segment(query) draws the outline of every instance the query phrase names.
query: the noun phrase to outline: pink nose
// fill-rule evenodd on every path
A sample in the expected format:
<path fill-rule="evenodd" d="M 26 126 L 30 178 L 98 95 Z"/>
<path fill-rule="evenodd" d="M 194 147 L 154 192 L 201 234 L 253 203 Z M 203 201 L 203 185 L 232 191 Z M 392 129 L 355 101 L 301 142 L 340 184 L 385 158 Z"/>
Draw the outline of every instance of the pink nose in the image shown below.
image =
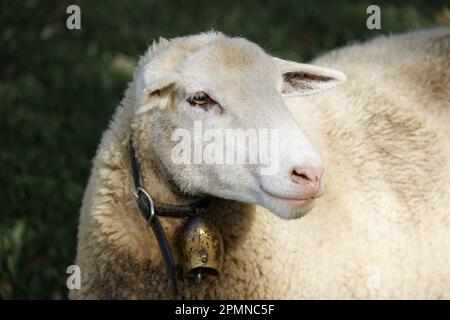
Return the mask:
<path fill-rule="evenodd" d="M 304 192 L 304 197 L 313 197 L 319 195 L 321 192 L 321 181 L 323 173 L 323 167 L 309 167 L 295 166 L 291 173 L 291 177 L 293 181 L 301 186 Z"/>

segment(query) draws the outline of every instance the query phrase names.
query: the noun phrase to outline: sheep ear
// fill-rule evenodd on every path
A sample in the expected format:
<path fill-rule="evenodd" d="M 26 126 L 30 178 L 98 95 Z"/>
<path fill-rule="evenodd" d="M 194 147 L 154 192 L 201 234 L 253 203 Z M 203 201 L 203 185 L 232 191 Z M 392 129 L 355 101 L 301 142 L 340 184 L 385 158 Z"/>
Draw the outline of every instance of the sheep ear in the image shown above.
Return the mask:
<path fill-rule="evenodd" d="M 346 81 L 346 76 L 342 72 L 335 70 L 318 66 L 307 64 L 303 64 L 285 60 L 274 58 L 275 61 L 283 79 L 282 94 L 286 96 L 302 96 L 316 93 L 330 89 Z"/>
<path fill-rule="evenodd" d="M 180 77 L 175 72 L 164 72 L 165 75 L 156 79 L 150 77 L 149 73 L 144 71 L 137 76 L 136 83 L 136 94 L 135 111 L 137 114 L 145 112 L 157 106 L 162 109 L 166 107 L 169 101 L 169 93 L 180 79 Z"/>

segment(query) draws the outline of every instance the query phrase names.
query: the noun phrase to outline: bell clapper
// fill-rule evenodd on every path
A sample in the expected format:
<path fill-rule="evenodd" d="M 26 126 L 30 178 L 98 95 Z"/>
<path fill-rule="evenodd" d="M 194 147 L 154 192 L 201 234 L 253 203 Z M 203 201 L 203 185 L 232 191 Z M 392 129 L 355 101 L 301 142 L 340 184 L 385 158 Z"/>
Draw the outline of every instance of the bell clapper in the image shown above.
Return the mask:
<path fill-rule="evenodd" d="M 196 277 L 196 283 L 199 284 L 201 283 L 202 279 L 202 269 L 200 268 L 198 268 L 197 273 L 195 279 Z"/>

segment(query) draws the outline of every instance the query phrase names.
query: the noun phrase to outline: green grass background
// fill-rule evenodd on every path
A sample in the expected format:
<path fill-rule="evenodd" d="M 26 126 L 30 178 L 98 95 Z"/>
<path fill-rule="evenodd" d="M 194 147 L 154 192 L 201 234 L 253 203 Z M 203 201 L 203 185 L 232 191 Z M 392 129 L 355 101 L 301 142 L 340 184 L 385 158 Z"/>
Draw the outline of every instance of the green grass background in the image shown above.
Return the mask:
<path fill-rule="evenodd" d="M 67 294 L 66 284 L 66 267 L 74 261 L 78 215 L 93 156 L 102 132 L 120 99 L 139 55 L 143 53 L 152 40 L 160 36 L 171 37 L 215 29 L 234 35 L 244 36 L 258 43 L 271 53 L 289 59 L 305 61 L 320 53 L 353 41 L 366 39 L 381 32 L 366 29 L 366 8 L 374 1 L 240 1 L 215 2 L 211 1 L 47 1 L 34 0 L 12 1 L 2 0 L 0 6 L 0 227 L 0 298 L 65 298 Z M 442 1 L 418 0 L 414 1 L 376 1 L 382 12 L 382 33 L 387 33 L 450 23 L 449 5 Z M 65 26 L 67 15 L 64 10 L 70 4 L 78 4 L 81 8 L 82 31 L 69 31 Z"/>

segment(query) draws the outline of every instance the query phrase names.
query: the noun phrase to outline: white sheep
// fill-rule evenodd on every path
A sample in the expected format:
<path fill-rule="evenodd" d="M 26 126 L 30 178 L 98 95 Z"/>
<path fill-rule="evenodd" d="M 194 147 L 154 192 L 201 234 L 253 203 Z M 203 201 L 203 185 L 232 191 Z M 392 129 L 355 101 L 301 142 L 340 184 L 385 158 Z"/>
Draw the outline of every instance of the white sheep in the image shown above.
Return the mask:
<path fill-rule="evenodd" d="M 450 28 L 444 28 L 379 38 L 331 52 L 314 61 L 319 67 L 272 58 L 256 45 L 243 39 L 227 37 L 220 33 L 209 33 L 157 42 L 141 59 L 132 82 L 99 146 L 81 210 L 76 264 L 81 267 L 81 289 L 70 291 L 70 298 L 174 298 L 155 237 L 138 212 L 133 195 L 129 142 L 132 138 L 141 165 L 145 188 L 157 202 L 173 204 L 187 204 L 196 196 L 211 195 L 217 197 L 205 217 L 219 228 L 224 239 L 223 270 L 218 278 L 210 278 L 197 285 L 183 278 L 178 285 L 180 298 L 284 299 L 306 298 L 450 298 L 450 187 L 450 125 Z M 279 169 L 275 175 L 261 175 L 261 165 L 176 164 L 170 156 L 176 142 L 170 139 L 175 128 L 186 128 L 192 132 L 195 120 L 207 128 L 279 129 Z M 176 238 L 185 220 L 162 218 L 162 223 L 173 249 L 177 248 Z M 345 76 L 333 68 L 343 71 L 348 78 L 344 84 L 325 93 L 304 97 L 344 82 Z M 326 184 L 324 196 L 314 201 L 322 192 L 324 180 Z M 322 165 L 327 170 L 322 178 Z"/>

